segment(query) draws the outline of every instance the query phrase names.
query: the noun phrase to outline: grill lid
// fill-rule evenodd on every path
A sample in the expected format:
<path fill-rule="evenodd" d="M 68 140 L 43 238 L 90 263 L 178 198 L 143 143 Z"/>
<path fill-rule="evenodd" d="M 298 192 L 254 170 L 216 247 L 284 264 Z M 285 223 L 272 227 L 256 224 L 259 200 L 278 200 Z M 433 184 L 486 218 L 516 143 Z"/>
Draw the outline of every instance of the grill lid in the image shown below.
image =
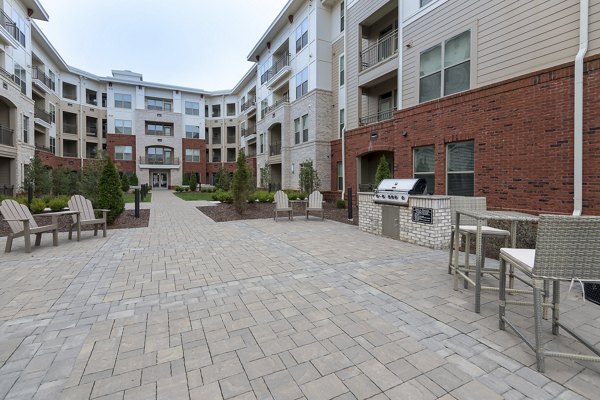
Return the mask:
<path fill-rule="evenodd" d="M 383 191 L 404 192 L 410 194 L 423 194 L 426 189 L 426 181 L 421 178 L 417 179 L 385 179 L 381 181 L 377 189 L 377 192 Z"/>

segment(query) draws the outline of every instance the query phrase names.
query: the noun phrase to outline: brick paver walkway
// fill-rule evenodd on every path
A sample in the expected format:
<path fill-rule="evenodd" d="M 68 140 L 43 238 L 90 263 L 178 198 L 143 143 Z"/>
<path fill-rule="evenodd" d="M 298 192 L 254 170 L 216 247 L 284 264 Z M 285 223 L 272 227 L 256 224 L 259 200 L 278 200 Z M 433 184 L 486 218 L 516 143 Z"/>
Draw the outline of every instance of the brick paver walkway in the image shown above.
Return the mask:
<path fill-rule="evenodd" d="M 481 315 L 473 312 L 472 290 L 452 291 L 452 279 L 446 272 L 447 254 L 363 233 L 355 227 L 328 221 L 253 220 L 218 224 L 168 192 L 153 192 L 150 228 L 109 231 L 108 238 L 93 238 L 88 231 L 80 243 L 68 241 L 61 233 L 59 247 L 53 248 L 49 236 L 30 255 L 23 252 L 22 240 L 15 241 L 13 253 L 0 257 L 0 398 L 13 399 L 350 399 L 467 399 L 520 398 L 551 399 L 599 398 L 600 388 L 599 366 L 549 359 L 545 375 L 535 372 L 533 355 L 512 333 L 497 331 L 495 294 L 484 295 Z M 600 306 L 567 300 L 562 310 L 579 309 L 564 320 L 581 328 L 595 343 L 600 341 Z M 572 342 L 562 335 L 556 345 L 567 346 Z M 532 325 L 525 310 L 521 325 Z"/>

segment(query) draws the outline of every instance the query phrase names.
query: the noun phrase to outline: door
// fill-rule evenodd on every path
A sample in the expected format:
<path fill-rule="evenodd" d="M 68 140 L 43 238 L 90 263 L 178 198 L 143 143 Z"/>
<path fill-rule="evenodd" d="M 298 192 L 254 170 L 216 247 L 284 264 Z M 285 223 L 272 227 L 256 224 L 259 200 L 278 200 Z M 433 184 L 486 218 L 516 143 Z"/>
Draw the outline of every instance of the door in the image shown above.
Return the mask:
<path fill-rule="evenodd" d="M 399 207 L 391 205 L 382 205 L 382 234 L 387 237 L 395 239 L 399 239 L 400 235 L 399 228 Z"/>
<path fill-rule="evenodd" d="M 378 117 L 378 121 L 390 119 L 392 117 L 393 107 L 393 103 L 392 92 L 389 92 L 379 96 L 378 113 L 379 119 Z"/>
<path fill-rule="evenodd" d="M 163 188 L 168 188 L 168 180 L 167 173 L 163 173 L 165 172 L 161 173 L 160 174 L 160 187 Z"/>
<path fill-rule="evenodd" d="M 158 173 L 152 173 L 152 186 L 153 188 L 157 188 L 160 187 L 160 174 Z"/>

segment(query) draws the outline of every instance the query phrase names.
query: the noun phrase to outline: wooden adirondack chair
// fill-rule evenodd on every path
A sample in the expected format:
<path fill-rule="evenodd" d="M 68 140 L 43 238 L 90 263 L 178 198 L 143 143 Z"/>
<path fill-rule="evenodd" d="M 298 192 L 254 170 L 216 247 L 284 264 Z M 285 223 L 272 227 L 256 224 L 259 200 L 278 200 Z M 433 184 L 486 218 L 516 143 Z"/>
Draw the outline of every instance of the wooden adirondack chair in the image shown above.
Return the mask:
<path fill-rule="evenodd" d="M 274 220 L 277 221 L 277 214 L 280 212 L 288 212 L 288 219 L 293 220 L 293 216 L 292 207 L 290 206 L 288 197 L 286 193 L 280 190 L 275 193 L 274 204 L 275 202 L 274 215 Z"/>
<path fill-rule="evenodd" d="M 321 215 L 323 221 L 324 219 L 323 196 L 319 191 L 313 191 L 309 196 L 307 205 L 305 211 L 306 218 L 308 221 L 309 212 L 318 213 L 322 214 Z"/>
<path fill-rule="evenodd" d="M 27 206 L 22 205 L 15 201 L 10 199 L 2 200 L 0 207 L 0 212 L 9 225 L 12 232 L 8 235 L 5 250 L 6 254 L 11 251 L 12 243 L 13 239 L 23 236 L 25 241 L 25 248 L 27 253 L 31 253 L 31 240 L 30 235 L 36 234 L 35 246 L 39 246 L 41 242 L 41 237 L 43 233 L 52 232 L 53 236 L 53 245 L 58 247 L 58 229 L 57 214 L 46 214 L 53 216 L 52 224 L 44 226 L 38 226 Z"/>
<path fill-rule="evenodd" d="M 68 206 L 70 210 L 77 211 L 79 212 L 80 219 L 79 224 L 75 215 L 73 217 L 73 222 L 70 224 L 68 237 L 70 241 L 72 237 L 72 231 L 75 226 L 79 237 L 81 229 L 81 226 L 92 225 L 94 226 L 94 236 L 97 236 L 98 229 L 99 225 L 103 227 L 103 237 L 106 237 L 107 233 L 107 213 L 111 210 L 103 209 L 99 209 L 95 210 L 92 205 L 91 201 L 80 195 L 73 195 L 68 202 Z M 95 212 L 103 212 L 103 218 L 96 218 Z"/>

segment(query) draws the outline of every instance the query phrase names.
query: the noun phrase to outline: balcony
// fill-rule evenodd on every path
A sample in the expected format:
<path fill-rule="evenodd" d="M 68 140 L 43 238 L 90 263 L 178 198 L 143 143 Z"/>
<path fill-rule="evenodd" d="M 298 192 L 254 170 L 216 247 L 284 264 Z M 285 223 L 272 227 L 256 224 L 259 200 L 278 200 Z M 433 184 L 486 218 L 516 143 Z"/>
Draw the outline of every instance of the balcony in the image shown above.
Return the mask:
<path fill-rule="evenodd" d="M 44 90 L 51 89 L 49 90 L 55 91 L 55 82 L 35 65 L 32 69 L 32 75 L 33 83 L 35 84 Z M 43 86 L 39 84 L 42 82 Z"/>
<path fill-rule="evenodd" d="M 180 162 L 179 157 L 168 157 L 152 155 L 146 156 L 140 156 L 139 160 L 140 168 L 149 168 L 159 166 L 163 168 L 179 168 Z"/>
<path fill-rule="evenodd" d="M 88 126 L 86 129 L 86 135 L 88 136 L 97 137 L 98 130 L 96 126 Z"/>
<path fill-rule="evenodd" d="M 47 152 L 53 154 L 54 154 L 54 151 L 48 147 L 43 145 L 40 145 L 36 144 L 35 146 L 35 150 L 38 151 Z"/>
<path fill-rule="evenodd" d="M 69 134 L 73 134 L 77 135 L 77 124 L 75 123 L 63 122 L 63 132 Z"/>
<path fill-rule="evenodd" d="M 269 155 L 272 156 L 276 156 L 281 155 L 281 143 L 276 143 L 269 146 Z"/>
<path fill-rule="evenodd" d="M 240 108 L 242 113 L 250 113 L 256 110 L 256 103 L 254 99 L 248 99 L 245 103 L 241 104 Z"/>
<path fill-rule="evenodd" d="M 14 130 L 6 127 L 2 125 L 0 125 L 0 145 L 11 146 L 9 147 L 14 147 Z"/>
<path fill-rule="evenodd" d="M 63 157 L 72 158 L 77 158 L 78 156 L 77 152 L 75 151 L 63 151 Z"/>
<path fill-rule="evenodd" d="M 15 38 L 18 36 L 17 29 L 15 22 L 2 10 L 0 10 L 0 26 L 4 29 L 0 29 L 0 39 L 4 44 L 11 45 L 16 48 L 18 46 L 18 42 Z"/>
<path fill-rule="evenodd" d="M 360 53 L 360 60 L 361 72 L 384 61 L 396 55 L 398 51 L 398 31 L 397 29 L 378 39 L 373 43 Z"/>
<path fill-rule="evenodd" d="M 286 79 L 291 72 L 291 68 L 289 65 L 290 58 L 289 54 L 285 54 L 277 60 L 267 72 L 269 75 L 267 80 L 269 89 L 274 90 L 278 89 L 289 81 Z"/>
<path fill-rule="evenodd" d="M 52 115 L 43 109 L 38 107 L 34 107 L 34 122 L 35 122 L 47 128 L 49 128 L 51 123 L 52 123 Z"/>
<path fill-rule="evenodd" d="M 391 119 L 393 117 L 393 113 L 396 109 L 396 107 L 393 108 L 385 111 L 383 111 L 363 117 L 362 116 L 359 120 L 359 125 L 362 126 L 371 124 Z"/>

